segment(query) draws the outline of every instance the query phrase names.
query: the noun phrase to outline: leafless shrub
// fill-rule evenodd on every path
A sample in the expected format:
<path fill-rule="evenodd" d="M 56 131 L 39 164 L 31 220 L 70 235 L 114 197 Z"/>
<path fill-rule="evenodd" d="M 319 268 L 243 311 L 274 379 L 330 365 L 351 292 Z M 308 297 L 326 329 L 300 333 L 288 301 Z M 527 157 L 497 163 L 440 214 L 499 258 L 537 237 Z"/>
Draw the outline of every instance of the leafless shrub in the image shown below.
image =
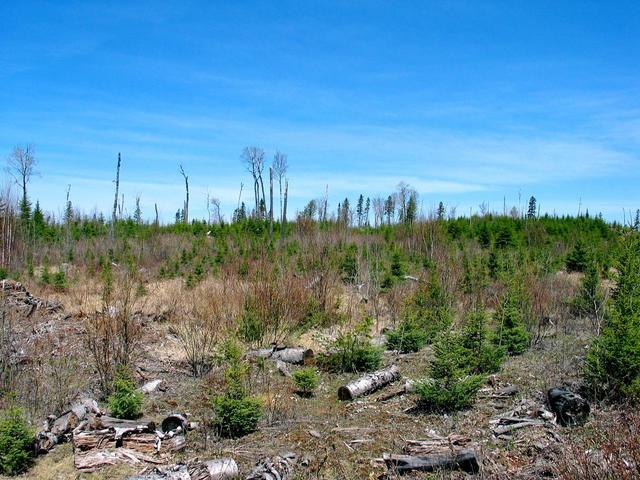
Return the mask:
<path fill-rule="evenodd" d="M 541 277 L 531 274 L 526 277 L 524 285 L 529 303 L 529 310 L 526 316 L 528 329 L 532 334 L 532 345 L 539 345 L 542 340 L 550 331 L 559 329 L 566 324 L 562 322 L 569 314 L 569 305 L 567 300 L 573 296 L 573 288 L 571 283 L 566 277 L 556 274 L 548 274 Z"/>
<path fill-rule="evenodd" d="M 294 276 L 292 272 L 271 267 L 265 260 L 260 270 L 262 273 L 249 284 L 246 301 L 246 309 L 260 324 L 260 336 L 256 339 L 258 344 L 282 344 L 295 332 L 301 327 L 305 319 L 309 302 L 309 292 L 303 279 Z"/>
<path fill-rule="evenodd" d="M 17 352 L 14 325 L 14 315 L 7 304 L 6 298 L 4 295 L 1 300 L 0 311 L 0 393 L 10 391 L 12 387 L 17 367 Z"/>
<path fill-rule="evenodd" d="M 218 282 L 210 282 L 199 285 L 196 289 L 177 292 L 181 299 L 182 309 L 177 312 L 173 327 L 179 339 L 187 357 L 187 362 L 194 376 L 199 377 L 207 373 L 211 366 L 211 360 L 217 344 L 234 328 L 234 324 L 239 314 L 243 296 L 241 283 L 229 279 Z"/>
<path fill-rule="evenodd" d="M 101 310 L 89 315 L 85 323 L 84 334 L 93 366 L 98 373 L 100 386 L 104 393 L 109 393 L 115 369 L 119 365 L 131 365 L 135 362 L 137 351 L 142 335 L 142 329 L 139 318 L 134 314 L 140 291 L 137 279 L 129 272 L 119 272 L 115 277 L 111 286 L 105 286 L 105 293 L 103 297 L 103 306 Z"/>
<path fill-rule="evenodd" d="M 595 480 L 607 479 L 626 480 L 637 479 L 640 474 L 640 421 L 640 412 L 634 406 L 630 406 L 622 412 L 614 412 L 612 416 L 606 416 L 596 417 L 588 429 L 584 428 L 581 435 L 571 439 L 567 444 L 557 468 L 559 477 L 568 480 L 578 479 Z"/>

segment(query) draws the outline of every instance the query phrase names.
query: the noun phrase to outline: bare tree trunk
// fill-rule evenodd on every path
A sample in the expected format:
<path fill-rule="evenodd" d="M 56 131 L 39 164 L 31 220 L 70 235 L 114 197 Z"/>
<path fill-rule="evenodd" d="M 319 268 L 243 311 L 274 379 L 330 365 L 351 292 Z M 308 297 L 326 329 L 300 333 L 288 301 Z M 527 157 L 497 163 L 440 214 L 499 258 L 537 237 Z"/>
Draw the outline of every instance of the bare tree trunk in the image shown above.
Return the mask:
<path fill-rule="evenodd" d="M 121 165 L 121 155 L 122 154 L 118 153 L 117 169 L 115 183 L 115 193 L 113 210 L 112 217 L 111 236 L 114 237 L 115 233 L 115 225 L 117 218 L 118 199 L 119 191 L 119 177 Z"/>
<path fill-rule="evenodd" d="M 185 182 L 186 196 L 184 206 L 183 215 L 183 219 L 184 223 L 188 224 L 189 222 L 189 190 L 188 177 L 185 173 L 182 165 L 180 165 L 180 172 L 184 178 Z"/>
<path fill-rule="evenodd" d="M 283 240 L 285 236 L 286 228 L 286 214 L 287 210 L 288 192 L 288 180 L 285 180 L 284 204 L 283 208 L 281 224 L 281 240 Z"/>
<path fill-rule="evenodd" d="M 271 243 L 273 236 L 273 168 L 269 166 L 269 175 L 270 185 L 269 192 L 270 190 L 269 222 L 270 220 L 269 229 L 269 239 Z"/>
<path fill-rule="evenodd" d="M 155 215 L 155 226 L 158 226 L 159 224 L 159 219 L 157 203 L 154 203 Z"/>

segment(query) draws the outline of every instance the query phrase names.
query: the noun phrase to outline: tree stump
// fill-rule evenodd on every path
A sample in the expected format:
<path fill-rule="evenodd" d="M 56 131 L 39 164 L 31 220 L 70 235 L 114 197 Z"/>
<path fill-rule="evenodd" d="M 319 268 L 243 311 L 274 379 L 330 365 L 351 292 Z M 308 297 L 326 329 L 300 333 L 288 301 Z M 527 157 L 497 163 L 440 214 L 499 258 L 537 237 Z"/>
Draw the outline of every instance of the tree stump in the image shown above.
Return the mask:
<path fill-rule="evenodd" d="M 556 387 L 548 390 L 548 401 L 551 411 L 555 413 L 558 423 L 563 426 L 573 426 L 583 424 L 588 418 L 590 411 L 590 404 L 581 396 L 563 388 Z"/>

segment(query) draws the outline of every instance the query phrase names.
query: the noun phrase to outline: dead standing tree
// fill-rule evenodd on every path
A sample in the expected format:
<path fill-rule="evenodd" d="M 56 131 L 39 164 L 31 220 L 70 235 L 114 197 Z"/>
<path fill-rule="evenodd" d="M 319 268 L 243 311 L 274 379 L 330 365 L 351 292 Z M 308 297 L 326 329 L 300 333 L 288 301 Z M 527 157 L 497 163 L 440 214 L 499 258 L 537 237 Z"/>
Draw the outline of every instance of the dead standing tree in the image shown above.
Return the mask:
<path fill-rule="evenodd" d="M 271 243 L 273 236 L 273 167 L 269 167 L 269 176 L 270 186 L 269 190 L 270 192 L 269 215 L 269 239 Z"/>
<path fill-rule="evenodd" d="M 121 164 L 121 155 L 122 154 L 118 153 L 117 169 L 116 173 L 115 186 L 115 192 L 113 209 L 112 216 L 111 233 L 112 239 L 115 235 L 115 225 L 117 220 L 118 208 L 119 183 L 119 179 Z"/>
<path fill-rule="evenodd" d="M 287 155 L 277 151 L 274 156 L 272 165 L 274 174 L 278 177 L 279 190 L 280 210 L 280 215 L 281 221 L 283 218 L 283 180 L 288 168 Z"/>
<path fill-rule="evenodd" d="M 185 172 L 182 165 L 179 165 L 180 172 L 184 179 L 185 183 L 186 196 L 185 199 L 183 213 L 183 222 L 187 224 L 189 223 L 189 188 L 188 177 Z"/>
<path fill-rule="evenodd" d="M 32 176 L 36 174 L 35 169 L 36 163 L 37 163 L 33 153 L 33 145 L 26 145 L 25 147 L 17 146 L 14 148 L 7 160 L 7 171 L 14 179 L 16 183 L 21 187 L 22 191 L 21 207 L 24 208 L 27 204 L 28 197 L 27 192 L 27 186 Z"/>
<path fill-rule="evenodd" d="M 254 216 L 262 218 L 261 205 L 264 205 L 264 188 L 262 184 L 262 173 L 264 166 L 264 157 L 265 153 L 263 149 L 255 146 L 244 147 L 241 157 L 246 166 L 247 170 L 251 173 L 254 183 L 254 193 L 255 207 Z"/>

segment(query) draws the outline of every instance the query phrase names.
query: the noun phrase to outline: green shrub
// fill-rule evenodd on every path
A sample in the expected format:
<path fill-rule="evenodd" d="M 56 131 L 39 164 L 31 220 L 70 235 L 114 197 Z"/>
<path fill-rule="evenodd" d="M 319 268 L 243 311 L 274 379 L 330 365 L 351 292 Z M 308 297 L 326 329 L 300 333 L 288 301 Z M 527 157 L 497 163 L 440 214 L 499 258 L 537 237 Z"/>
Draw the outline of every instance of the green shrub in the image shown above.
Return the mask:
<path fill-rule="evenodd" d="M 454 332 L 443 332 L 432 345 L 435 357 L 432 361 L 430 370 L 431 378 L 417 383 L 416 390 L 418 397 L 417 404 L 419 408 L 429 411 L 438 412 L 452 411 L 466 408 L 472 404 L 479 389 L 484 381 L 484 376 L 470 373 L 474 368 L 472 351 L 465 347 L 464 338 L 461 334 Z"/>
<path fill-rule="evenodd" d="M 27 470 L 32 462 L 34 450 L 34 433 L 28 425 L 22 410 L 16 407 L 10 407 L 0 411 L 0 474 L 12 475 L 16 475 Z"/>
<path fill-rule="evenodd" d="M 224 376 L 226 389 L 224 393 L 213 398 L 214 424 L 219 433 L 224 436 L 234 438 L 242 436 L 255 431 L 262 414 L 262 405 L 259 399 L 250 396 L 247 382 L 248 370 L 248 365 L 242 361 L 242 349 L 239 343 L 231 337 L 223 344 L 221 361 L 226 365 Z"/>
<path fill-rule="evenodd" d="M 484 381 L 484 377 L 479 375 L 471 375 L 456 378 L 452 377 L 448 377 L 444 379 L 429 379 L 417 383 L 415 389 L 418 396 L 417 406 L 421 409 L 431 412 L 446 412 L 464 409 L 472 405 L 478 390 L 482 385 Z"/>
<path fill-rule="evenodd" d="M 468 314 L 465 318 L 465 322 L 462 332 L 462 344 L 469 352 L 470 372 L 475 374 L 490 373 L 498 372 L 506 354 L 505 348 L 493 345 L 490 340 L 491 334 L 487 326 L 489 319 L 485 310 L 478 310 Z"/>
<path fill-rule="evenodd" d="M 261 321 L 255 309 L 247 307 L 240 321 L 238 329 L 238 336 L 247 343 L 259 343 L 263 338 L 265 334 L 265 323 Z"/>
<path fill-rule="evenodd" d="M 345 253 L 340 262 L 340 266 L 339 266 L 342 276 L 343 281 L 346 283 L 354 283 L 356 279 L 358 271 L 357 251 L 357 245 L 353 244 L 348 246 Z"/>
<path fill-rule="evenodd" d="M 580 290 L 576 297 L 571 300 L 571 310 L 573 314 L 583 317 L 601 317 L 605 307 L 605 296 L 601 287 L 599 270 L 596 262 L 591 262 L 585 271 L 585 275 L 582 280 Z"/>
<path fill-rule="evenodd" d="M 310 396 L 317 387 L 319 383 L 319 378 L 318 374 L 314 368 L 310 367 L 307 367 L 296 370 L 293 374 L 293 378 L 297 388 L 303 395 Z"/>
<path fill-rule="evenodd" d="M 119 366 L 113 384 L 113 391 L 108 400 L 108 406 L 111 414 L 116 418 L 133 419 L 140 417 L 143 400 L 143 395 L 136 387 L 131 374 L 128 368 L 123 366 Z"/>
<path fill-rule="evenodd" d="M 511 286 L 505 295 L 502 301 L 495 312 L 495 320 L 498 330 L 495 338 L 494 343 L 500 347 L 504 347 L 509 355 L 517 355 L 523 353 L 529 346 L 530 337 L 525 327 L 523 317 L 523 304 L 522 295 L 519 289 L 515 286 Z"/>
<path fill-rule="evenodd" d="M 613 302 L 612 309 L 599 337 L 595 340 L 586 358 L 585 375 L 587 381 L 597 395 L 618 399 L 622 396 L 640 400 L 640 238 L 631 238 L 626 240 L 617 266 L 619 274 L 616 288 L 612 296 Z"/>
<path fill-rule="evenodd" d="M 567 271 L 572 272 L 584 272 L 591 263 L 591 257 L 590 253 L 582 240 L 578 240 L 575 245 L 573 249 L 567 256 L 566 261 L 566 265 Z"/>
<path fill-rule="evenodd" d="M 63 270 L 59 270 L 53 274 L 51 282 L 55 290 L 61 292 L 66 291 L 68 287 L 68 283 L 66 275 Z"/>
<path fill-rule="evenodd" d="M 421 284 L 411 297 L 408 303 L 404 308 L 402 313 L 404 321 L 408 322 L 426 334 L 426 343 L 431 343 L 438 333 L 444 331 L 451 325 L 453 317 L 449 297 L 442 286 L 438 275 L 436 271 L 432 270 L 428 284 Z"/>
<path fill-rule="evenodd" d="M 398 327 L 386 333 L 386 343 L 387 349 L 398 351 L 403 353 L 414 352 L 418 351 L 426 344 L 428 336 L 426 332 L 419 327 L 414 321 L 409 320 L 405 320 L 398 325 Z"/>
<path fill-rule="evenodd" d="M 213 406 L 215 417 L 215 424 L 221 435 L 228 437 L 235 438 L 243 436 L 256 430 L 259 421 L 262 415 L 262 407 L 261 403 L 258 399 L 247 396 L 240 398 L 234 398 L 230 395 L 217 396 L 214 400 Z"/>
<path fill-rule="evenodd" d="M 318 363 L 327 370 L 333 372 L 361 372 L 377 370 L 380 366 L 382 361 L 382 350 L 372 345 L 369 332 L 372 320 L 367 317 L 361 324 L 357 326 L 353 332 L 349 332 L 341 335 L 329 345 L 328 353 L 321 354 L 318 358 Z"/>

